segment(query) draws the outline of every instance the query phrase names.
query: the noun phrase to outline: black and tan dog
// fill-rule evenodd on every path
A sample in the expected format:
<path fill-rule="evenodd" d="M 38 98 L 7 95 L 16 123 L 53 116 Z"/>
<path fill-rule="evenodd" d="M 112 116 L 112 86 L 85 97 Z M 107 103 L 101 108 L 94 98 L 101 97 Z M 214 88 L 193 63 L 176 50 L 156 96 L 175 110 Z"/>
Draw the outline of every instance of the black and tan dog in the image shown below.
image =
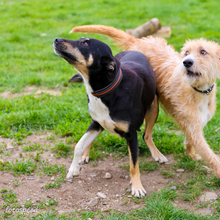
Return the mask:
<path fill-rule="evenodd" d="M 132 187 L 132 194 L 136 196 L 144 196 L 146 192 L 141 183 L 139 170 L 138 157 L 138 147 L 137 132 L 142 124 L 144 119 L 146 123 L 145 130 L 148 128 L 147 121 L 155 111 L 154 106 L 156 101 L 156 86 L 154 73 L 146 57 L 141 52 L 129 51 L 121 52 L 114 57 L 110 48 L 102 42 L 95 39 L 87 38 L 82 38 L 75 41 L 58 38 L 56 38 L 54 43 L 55 53 L 65 59 L 79 71 L 83 79 L 86 88 L 88 99 L 88 106 L 90 114 L 93 120 L 87 131 L 76 145 L 74 154 L 74 158 L 67 175 L 67 179 L 80 174 L 80 167 L 79 161 L 81 161 L 84 150 L 88 154 L 92 143 L 97 136 L 105 129 L 114 134 L 127 140 L 128 147 L 130 158 L 130 172 Z"/>

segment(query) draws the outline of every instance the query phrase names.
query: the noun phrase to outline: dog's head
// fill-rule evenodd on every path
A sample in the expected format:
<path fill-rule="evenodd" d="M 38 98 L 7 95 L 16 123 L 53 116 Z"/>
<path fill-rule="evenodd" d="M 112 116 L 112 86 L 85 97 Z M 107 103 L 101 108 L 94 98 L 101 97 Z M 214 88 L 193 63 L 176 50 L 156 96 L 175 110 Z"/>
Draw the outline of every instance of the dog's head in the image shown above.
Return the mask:
<path fill-rule="evenodd" d="M 85 78 L 89 78 L 89 75 L 99 73 L 103 71 L 108 72 L 114 71 L 115 67 L 114 56 L 113 58 L 112 52 L 108 45 L 98 40 L 90 38 L 82 38 L 78 40 L 71 40 L 56 38 L 53 45 L 55 53 L 60 56 L 66 60 L 78 70 Z"/>
<path fill-rule="evenodd" d="M 185 43 L 181 53 L 182 59 L 182 68 L 184 72 L 186 75 L 186 79 L 192 86 L 199 87 L 211 86 L 215 81 L 218 76 L 220 79 L 220 46 L 216 43 L 202 39 L 198 39 L 200 40 L 190 40 Z"/>

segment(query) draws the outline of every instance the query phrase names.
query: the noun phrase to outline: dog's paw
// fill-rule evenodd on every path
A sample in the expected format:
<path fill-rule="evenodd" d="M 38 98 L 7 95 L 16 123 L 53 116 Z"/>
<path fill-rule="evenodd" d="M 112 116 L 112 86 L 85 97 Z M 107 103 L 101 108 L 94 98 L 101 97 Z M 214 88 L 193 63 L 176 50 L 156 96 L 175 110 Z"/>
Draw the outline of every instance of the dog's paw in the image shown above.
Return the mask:
<path fill-rule="evenodd" d="M 70 168 L 67 174 L 66 178 L 69 179 L 75 177 L 73 176 L 78 176 L 80 173 L 80 166 L 73 168 L 70 167 Z"/>
<path fill-rule="evenodd" d="M 82 165 L 84 164 L 88 164 L 89 160 L 89 156 L 84 156 L 83 154 L 81 161 L 78 163 Z"/>
<path fill-rule="evenodd" d="M 164 163 L 168 162 L 167 158 L 162 154 L 160 156 L 154 157 L 155 161 L 160 163 Z"/>
<path fill-rule="evenodd" d="M 132 196 L 134 196 L 140 198 L 144 196 L 146 196 L 146 192 L 144 188 L 143 187 L 142 185 L 139 189 L 135 188 L 132 186 Z"/>
<path fill-rule="evenodd" d="M 132 195 L 133 196 L 140 198 L 144 196 L 146 196 L 146 194 L 147 194 L 140 181 L 134 181 L 134 183 L 133 185 L 131 180 L 130 183 L 131 187 L 132 185 L 132 191 L 131 189 Z"/>
<path fill-rule="evenodd" d="M 196 154 L 195 154 L 192 159 L 196 161 L 198 161 L 202 160 L 202 157 L 200 155 Z"/>

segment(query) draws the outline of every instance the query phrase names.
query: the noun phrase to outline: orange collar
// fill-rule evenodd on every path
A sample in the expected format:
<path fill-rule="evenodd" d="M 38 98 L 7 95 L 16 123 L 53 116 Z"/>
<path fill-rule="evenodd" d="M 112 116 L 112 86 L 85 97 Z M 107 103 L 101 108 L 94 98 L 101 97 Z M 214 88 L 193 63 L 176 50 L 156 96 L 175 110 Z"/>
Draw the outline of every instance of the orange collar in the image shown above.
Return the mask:
<path fill-rule="evenodd" d="M 115 78 L 112 83 L 109 84 L 109 85 L 102 89 L 92 92 L 92 95 L 99 98 L 103 97 L 109 94 L 115 90 L 119 85 L 122 79 L 123 75 L 121 71 L 121 67 L 119 72 L 118 70 L 118 72 Z"/>

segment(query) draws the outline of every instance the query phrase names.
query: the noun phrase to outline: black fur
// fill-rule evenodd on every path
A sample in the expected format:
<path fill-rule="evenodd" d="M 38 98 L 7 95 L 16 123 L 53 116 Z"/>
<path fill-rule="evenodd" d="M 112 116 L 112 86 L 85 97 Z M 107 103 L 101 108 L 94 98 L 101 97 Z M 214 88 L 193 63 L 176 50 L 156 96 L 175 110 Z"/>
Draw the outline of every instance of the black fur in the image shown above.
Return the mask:
<path fill-rule="evenodd" d="M 126 131 L 115 128 L 115 132 L 126 139 L 131 152 L 132 160 L 135 167 L 138 157 L 138 149 L 137 132 L 142 124 L 147 111 L 150 107 L 156 93 L 156 86 L 154 73 L 146 57 L 142 53 L 134 51 L 125 51 L 113 56 L 110 48 L 102 42 L 94 39 L 81 38 L 80 40 L 74 41 L 57 38 L 54 43 L 55 51 L 56 53 L 65 59 L 74 66 L 78 62 L 78 58 L 76 54 L 68 53 L 65 47 L 77 48 L 82 55 L 85 62 L 89 61 L 89 56 L 92 56 L 93 60 L 92 64 L 86 66 L 88 74 L 88 82 L 83 82 L 89 84 L 94 91 L 99 90 L 107 86 L 114 80 L 117 73 L 121 69 L 123 76 L 122 80 L 117 88 L 112 92 L 100 98 L 103 104 L 108 108 L 111 119 L 115 122 L 126 122 L 129 126 L 128 131 Z M 98 121 L 93 121 L 87 132 L 91 131 L 91 129 L 95 130 L 102 129 L 102 127 Z"/>

